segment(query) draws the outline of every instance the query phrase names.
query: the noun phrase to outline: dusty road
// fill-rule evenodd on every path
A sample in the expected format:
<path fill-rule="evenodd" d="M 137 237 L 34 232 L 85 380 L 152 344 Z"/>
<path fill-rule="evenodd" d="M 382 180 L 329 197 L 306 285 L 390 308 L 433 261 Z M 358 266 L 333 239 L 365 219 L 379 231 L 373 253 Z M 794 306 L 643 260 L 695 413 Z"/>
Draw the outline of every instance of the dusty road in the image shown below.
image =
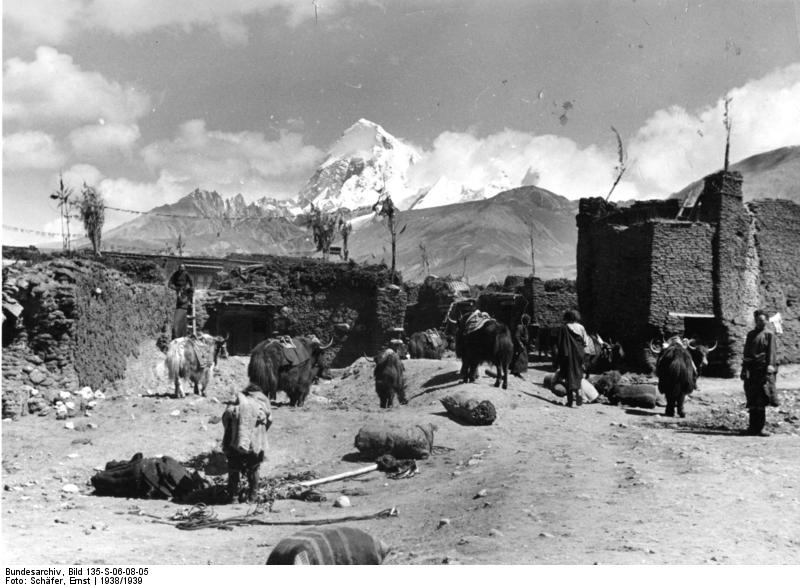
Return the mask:
<path fill-rule="evenodd" d="M 770 438 L 740 437 L 735 431 L 746 419 L 739 380 L 700 379 L 701 389 L 687 401 L 687 420 L 663 418 L 659 412 L 596 404 L 570 410 L 540 385 L 545 372 L 534 367 L 523 380 L 511 378 L 508 391 L 494 389 L 488 376 L 467 387 L 456 383 L 456 361 L 407 361 L 410 404 L 383 413 L 379 408 L 369 365 L 363 359 L 317 387 L 304 408 L 275 407 L 266 476 L 312 470 L 320 477 L 364 466 L 353 460 L 355 435 L 363 424 L 382 419 L 412 424 L 436 423 L 435 444 L 443 448 L 428 460 L 420 461 L 417 476 L 393 481 L 378 472 L 320 487 L 328 499 L 318 503 L 282 499 L 261 519 L 292 521 L 372 513 L 395 506 L 398 517 L 352 522 L 394 546 L 389 564 L 681 564 L 800 563 L 800 366 L 784 367 L 778 377 L 784 406 L 768 411 Z M 187 507 L 166 501 L 94 497 L 88 479 L 109 460 L 127 459 L 140 450 L 146 456 L 169 455 L 188 463 L 219 446 L 223 425 L 211 422 L 224 411 L 222 403 L 246 383 L 246 359 L 238 356 L 223 362 L 207 398 L 165 398 L 171 388 L 154 367 L 163 358 L 149 340 L 130 364 L 127 378 L 86 417 L 74 418 L 74 431 L 50 415 L 3 423 L 3 551 L 6 564 L 262 564 L 279 539 L 301 528 L 292 526 L 239 526 L 228 532 L 215 529 L 181 531 L 170 524 L 169 518 Z M 495 403 L 499 416 L 491 427 L 467 427 L 448 419 L 438 399 L 465 387 Z M 213 507 L 219 518 L 244 515 L 253 508 L 240 504 Z M 353 507 L 334 509 L 332 501 L 347 493 Z M 78 493 L 64 493 L 66 484 L 78 485 Z"/>

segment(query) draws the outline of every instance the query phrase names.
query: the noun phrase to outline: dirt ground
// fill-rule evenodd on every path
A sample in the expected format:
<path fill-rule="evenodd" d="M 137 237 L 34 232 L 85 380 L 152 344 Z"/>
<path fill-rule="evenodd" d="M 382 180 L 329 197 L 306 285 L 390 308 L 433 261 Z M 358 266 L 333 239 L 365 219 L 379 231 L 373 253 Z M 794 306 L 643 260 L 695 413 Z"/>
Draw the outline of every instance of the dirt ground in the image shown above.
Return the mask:
<path fill-rule="evenodd" d="M 435 423 L 436 455 L 418 462 L 418 475 L 393 481 L 380 472 L 320 486 L 326 501 L 279 500 L 258 518 L 275 521 L 311 520 L 373 513 L 395 506 L 397 517 L 352 522 L 393 546 L 387 564 L 800 564 L 800 366 L 782 366 L 778 381 L 784 406 L 768 410 L 769 439 L 739 436 L 747 418 L 739 379 L 700 379 L 700 388 L 688 399 L 686 420 L 661 417 L 662 408 L 646 410 L 596 403 L 571 410 L 539 384 L 547 372 L 535 363 L 522 380 L 511 377 L 508 390 L 495 389 L 484 374 L 475 385 L 458 384 L 456 359 L 406 361 L 410 404 L 380 411 L 369 362 L 364 358 L 315 387 L 305 407 L 274 406 L 266 476 L 312 471 L 320 477 L 364 467 L 354 459 L 354 436 L 364 424 L 383 419 L 410 425 Z M 2 547 L 6 564 L 263 564 L 275 543 L 303 526 L 240 525 L 228 531 L 212 528 L 189 531 L 176 529 L 169 519 L 188 507 L 163 500 L 137 500 L 93 496 L 89 478 L 108 461 L 127 459 L 137 452 L 149 456 L 168 455 L 190 464 L 219 446 L 223 431 L 218 419 L 228 398 L 246 385 L 246 356 L 222 361 L 206 398 L 173 399 L 158 366 L 164 358 L 148 340 L 129 366 L 127 378 L 87 416 L 73 418 L 74 430 L 49 415 L 2 422 Z M 463 388 L 495 404 L 499 416 L 492 426 L 469 427 L 449 419 L 439 399 Z M 212 507 L 220 519 L 252 513 L 253 506 L 238 504 Z M 339 495 L 349 495 L 351 508 L 332 507 Z M 63 491 L 68 484 L 78 485 L 77 494 Z"/>

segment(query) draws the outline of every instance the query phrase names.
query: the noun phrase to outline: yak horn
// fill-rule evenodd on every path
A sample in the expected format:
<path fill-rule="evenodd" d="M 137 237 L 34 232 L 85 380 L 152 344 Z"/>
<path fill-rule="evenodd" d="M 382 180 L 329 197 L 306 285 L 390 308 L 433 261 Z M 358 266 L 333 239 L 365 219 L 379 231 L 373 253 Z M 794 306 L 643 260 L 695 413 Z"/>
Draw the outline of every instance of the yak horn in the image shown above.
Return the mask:
<path fill-rule="evenodd" d="M 459 323 L 457 321 L 452 319 L 448 316 L 447 317 L 448 322 L 455 324 Z"/>
<path fill-rule="evenodd" d="M 695 345 L 696 341 L 693 337 L 692 339 L 684 339 L 685 343 L 685 345 L 689 348 L 693 350 L 697 350 Z"/>
<path fill-rule="evenodd" d="M 322 346 L 318 347 L 321 349 L 319 350 L 324 350 L 330 348 L 332 345 L 334 341 L 334 337 L 332 337 L 330 341 L 327 345 Z"/>
<path fill-rule="evenodd" d="M 652 338 L 649 344 L 650 348 L 650 349 L 653 353 L 654 354 L 659 355 L 662 349 L 657 348 L 653 343 L 653 342 Z"/>
<path fill-rule="evenodd" d="M 718 341 L 715 341 L 712 347 L 709 348 L 707 352 L 709 353 L 713 351 L 717 348 L 718 344 Z"/>

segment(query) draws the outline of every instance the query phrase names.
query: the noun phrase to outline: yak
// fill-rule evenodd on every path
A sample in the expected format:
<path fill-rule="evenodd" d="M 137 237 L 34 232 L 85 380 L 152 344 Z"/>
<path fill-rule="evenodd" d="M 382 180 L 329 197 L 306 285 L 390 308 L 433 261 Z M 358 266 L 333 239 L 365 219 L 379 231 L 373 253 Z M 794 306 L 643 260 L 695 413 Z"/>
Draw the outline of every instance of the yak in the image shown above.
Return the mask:
<path fill-rule="evenodd" d="M 405 405 L 407 401 L 405 394 L 405 382 L 404 367 L 400 356 L 393 349 L 386 349 L 380 353 L 374 358 L 375 366 L 374 370 L 375 386 L 376 392 L 379 398 L 380 408 L 388 408 L 392 407 L 395 395 L 396 395 L 400 403 Z"/>
<path fill-rule="evenodd" d="M 413 359 L 421 358 L 434 359 L 441 359 L 444 350 L 446 346 L 446 342 L 442 335 L 436 330 L 431 329 L 424 331 L 416 332 L 411 335 L 408 344 L 409 356 Z"/>
<path fill-rule="evenodd" d="M 660 349 L 651 340 L 650 349 L 657 356 L 656 373 L 658 377 L 658 390 L 665 396 L 667 403 L 665 415 L 669 417 L 675 416 L 676 409 L 679 417 L 685 418 L 684 402 L 685 397 L 695 389 L 696 380 L 702 368 L 708 364 L 707 354 L 716 348 L 716 343 L 710 348 L 703 345 L 698 345 L 694 339 L 688 339 L 674 336 L 662 344 Z"/>
<path fill-rule="evenodd" d="M 322 345 L 319 339 L 314 335 L 289 338 L 264 340 L 252 350 L 248 367 L 248 375 L 250 382 L 258 386 L 271 400 L 275 400 L 277 391 L 282 389 L 289 398 L 289 406 L 302 407 L 309 393 L 312 382 L 320 375 L 323 368 L 322 355 L 333 343 L 333 339 L 326 345 Z"/>
<path fill-rule="evenodd" d="M 175 338 L 169 343 L 166 353 L 165 364 L 170 378 L 174 383 L 175 396 L 180 398 L 185 396 L 182 384 L 182 379 L 187 379 L 194 385 L 194 394 L 206 396 L 205 392 L 218 359 L 228 357 L 227 346 L 228 337 L 214 336 L 204 333 L 198 335 Z"/>
<path fill-rule="evenodd" d="M 463 382 L 474 382 L 477 377 L 478 366 L 483 362 L 489 362 L 495 365 L 496 372 L 495 387 L 500 387 L 502 380 L 502 388 L 507 390 L 509 366 L 513 357 L 513 343 L 509 328 L 504 324 L 482 312 L 482 317 L 477 310 L 471 315 L 462 317 L 458 324 L 456 339 L 456 356 L 462 359 L 461 376 Z M 473 324 L 480 326 L 473 329 Z"/>

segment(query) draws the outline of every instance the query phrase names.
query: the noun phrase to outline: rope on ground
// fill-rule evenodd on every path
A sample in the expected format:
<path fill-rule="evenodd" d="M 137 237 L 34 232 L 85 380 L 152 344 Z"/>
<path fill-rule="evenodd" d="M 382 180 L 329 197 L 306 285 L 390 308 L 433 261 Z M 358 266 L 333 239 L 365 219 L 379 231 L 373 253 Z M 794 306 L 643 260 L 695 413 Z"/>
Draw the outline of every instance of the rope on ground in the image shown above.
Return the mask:
<path fill-rule="evenodd" d="M 373 514 L 355 515 L 345 517 L 310 520 L 278 521 L 265 520 L 254 517 L 260 513 L 258 509 L 244 516 L 219 519 L 213 511 L 209 511 L 205 506 L 199 507 L 195 506 L 187 514 L 178 513 L 172 519 L 182 519 L 174 526 L 181 530 L 197 530 L 207 528 L 215 528 L 225 530 L 231 530 L 236 526 L 259 525 L 271 526 L 276 525 L 320 525 L 394 517 L 398 516 L 397 508 L 393 507 Z M 177 518 L 180 514 L 183 518 Z"/>

